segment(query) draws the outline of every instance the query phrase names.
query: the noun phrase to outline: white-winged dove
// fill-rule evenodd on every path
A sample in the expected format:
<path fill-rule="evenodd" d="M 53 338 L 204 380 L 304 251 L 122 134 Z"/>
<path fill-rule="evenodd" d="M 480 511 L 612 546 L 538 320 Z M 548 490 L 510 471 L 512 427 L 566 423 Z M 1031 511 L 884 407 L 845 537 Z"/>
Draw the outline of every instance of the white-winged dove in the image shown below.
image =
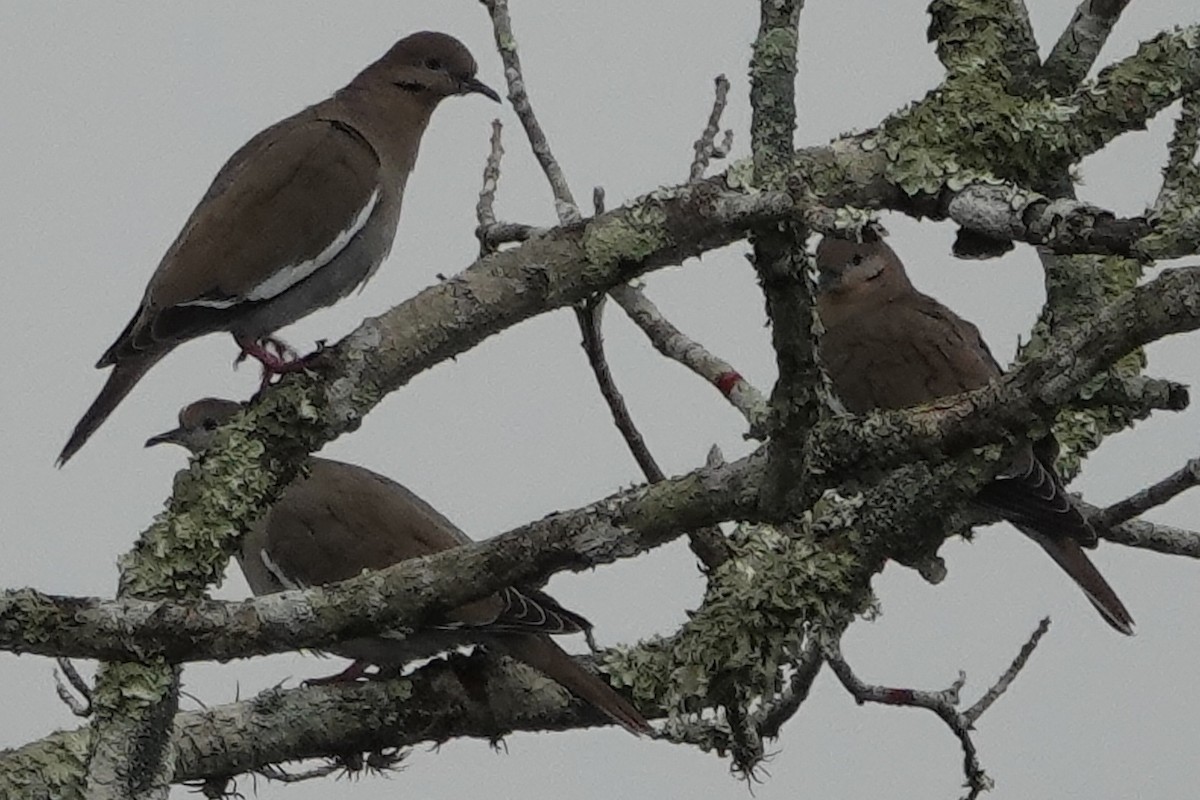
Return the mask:
<path fill-rule="evenodd" d="M 825 331 L 820 341 L 820 355 L 836 396 L 849 412 L 859 414 L 875 409 L 901 409 L 981 387 L 1003 374 L 976 327 L 943 305 L 913 287 L 899 258 L 885 242 L 875 239 L 860 243 L 826 236 L 817 248 L 816 260 L 819 273 L 818 312 Z M 1020 450 L 1011 466 L 977 495 L 977 501 L 1002 515 L 1044 548 L 1077 584 L 1110 625 L 1122 633 L 1133 634 L 1133 620 L 1120 599 L 1081 549 L 1097 545 L 1097 534 L 1071 501 L 1053 464 L 1058 444 L 1050 437 Z"/>
<path fill-rule="evenodd" d="M 257 595 L 330 583 L 355 577 L 365 570 L 385 567 L 473 542 L 450 521 L 402 485 L 360 466 L 312 457 L 309 474 L 290 485 L 243 540 L 236 558 L 252 591 Z M 480 644 L 494 647 L 538 669 L 636 735 L 652 730 L 646 720 L 628 701 L 580 665 L 548 636 L 584 632 L 591 627 L 586 619 L 560 606 L 553 598 L 534 588 L 512 587 L 446 613 L 437 624 L 402 638 L 386 634 L 340 642 L 329 650 L 356 661 L 342 676 L 361 676 L 367 663 L 389 669 L 462 646 Z M 242 408 L 230 400 L 204 399 L 185 407 L 179 414 L 180 427 L 147 440 L 147 446 L 167 442 L 181 444 L 196 453 L 210 445 L 214 429 Z"/>
<path fill-rule="evenodd" d="M 421 32 L 401 40 L 332 96 L 262 131 L 241 148 L 223 166 L 154 272 L 138 309 L 116 341 L 97 362 L 97 368 L 114 367 L 100 393 L 75 428 L 57 460 L 60 466 L 70 459 L 158 359 L 185 341 L 216 331 L 231 331 L 243 353 L 261 360 L 266 375 L 295 367 L 263 346 L 270 343 L 282 354 L 282 344 L 268 338 L 273 332 L 347 295 L 371 276 L 389 252 L 396 231 L 405 184 L 417 156 L 419 142 L 434 109 L 444 97 L 475 92 L 499 101 L 498 95 L 475 77 L 476 62 L 463 44 L 445 33 Z"/>

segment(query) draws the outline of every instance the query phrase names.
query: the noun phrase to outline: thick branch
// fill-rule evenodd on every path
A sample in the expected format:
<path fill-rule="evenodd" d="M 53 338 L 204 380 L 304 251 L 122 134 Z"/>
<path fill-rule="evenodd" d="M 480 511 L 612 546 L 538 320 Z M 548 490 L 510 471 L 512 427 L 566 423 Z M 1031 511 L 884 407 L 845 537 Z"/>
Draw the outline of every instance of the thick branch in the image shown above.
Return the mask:
<path fill-rule="evenodd" d="M 771 396 L 774 459 L 780 463 L 767 488 L 776 500 L 787 491 L 786 480 L 802 470 L 801 466 L 790 462 L 797 451 L 795 443 L 817 420 L 824 400 L 819 394 L 823 384 L 816 362 L 814 287 L 804 246 L 809 234 L 805 227 L 796 223 L 763 226 L 752 231 L 752 261 L 764 294 L 779 375 Z M 793 148 L 793 135 L 796 123 L 795 92 L 799 16 L 804 2 L 761 0 L 760 25 L 751 65 L 752 143 L 754 180 L 757 187 L 778 189 L 786 186 Z"/>
<path fill-rule="evenodd" d="M 171 783 L 223 776 L 233 776 L 290 760 L 325 757 L 332 753 L 370 752 L 470 736 L 494 742 L 512 731 L 562 731 L 612 724 L 606 717 L 550 681 L 539 680 L 523 665 L 478 654 L 436 661 L 403 679 L 334 686 L 269 690 L 252 699 L 196 712 L 177 713 L 172 723 L 177 749 Z M 82 797 L 90 730 L 82 728 L 67 732 L 59 732 L 15 750 L 0 751 L 0 797 L 27 800 L 77 800 Z"/>
<path fill-rule="evenodd" d="M 751 457 L 614 495 L 575 511 L 556 513 L 478 544 L 404 562 L 336 584 L 264 596 L 243 602 L 146 600 L 55 597 L 27 590 L 0 593 L 0 649 L 70 657 L 128 659 L 164 658 L 169 661 L 223 660 L 307 648 L 319 649 L 341 639 L 374 633 L 385 628 L 417 629 L 433 613 L 471 601 L 509 585 L 534 582 L 555 571 L 589 569 L 654 548 L 689 530 L 741 515 L 740 507 L 752 507 L 762 459 Z"/>
<path fill-rule="evenodd" d="M 1067 98 L 1075 112 L 1065 119 L 1060 134 L 1067 136 L 1066 151 L 1074 162 L 1097 151 L 1121 133 L 1142 127 L 1155 115 L 1184 96 L 1200 89 L 1200 25 L 1192 25 L 1161 34 L 1141 44 L 1135 54 L 1104 69 L 1090 86 L 1085 86 Z"/>
<path fill-rule="evenodd" d="M 1168 333 L 1200 328 L 1200 267 L 1170 270 L 1098 313 L 1092 322 L 1064 335 L 1042 354 L 987 388 L 925 408 L 867 416 L 861 425 L 848 418 L 823 423 L 810 441 L 814 456 L 832 474 L 858 463 L 884 469 L 917 455 L 949 452 L 994 441 L 1001 430 L 1020 430 L 1041 414 L 1066 402 L 1089 376 L 1129 350 Z M 753 513 L 758 462 L 743 461 L 608 499 L 587 508 L 534 523 L 479 546 L 437 556 L 449 565 L 453 581 L 425 563 L 406 565 L 349 583 L 378 588 L 388 584 L 385 575 L 420 574 L 409 608 L 426 614 L 439 594 L 444 605 L 452 605 L 512 583 L 564 568 L 583 568 L 646 548 L 686 527 Z M 70 605 L 45 607 L 36 595 L 8 595 L 13 610 L 26 601 L 55 614 L 79 633 L 97 622 L 75 616 L 81 610 Z M 340 629 L 314 609 L 307 612 L 316 628 L 312 639 L 289 638 L 289 646 L 312 646 L 335 638 Z M 4 631 L 12 647 L 36 648 L 34 639 L 54 629 L 17 631 L 9 624 Z M 458 575 L 485 573 L 492 577 L 467 584 L 458 582 Z M 47 648 L 41 651 L 64 655 L 94 655 L 85 651 Z M 368 625 L 385 619 L 378 611 L 365 614 Z M 389 598 L 407 596 L 395 589 L 384 591 Z M 480 557 L 470 570 L 461 565 Z M 321 596 L 317 590 L 301 597 Z M 271 605 L 266 598 L 253 602 Z"/>
<path fill-rule="evenodd" d="M 1068 26 L 1063 32 L 1043 65 L 1043 73 L 1051 90 L 1058 95 L 1072 90 L 1084 79 L 1094 63 L 1129 0 L 1083 0 L 1077 8 Z"/>
<path fill-rule="evenodd" d="M 991 0 L 987 2 L 969 2 L 962 0 L 934 0 L 929 7 L 931 19 L 927 37 L 936 44 L 938 57 L 949 73 L 977 70 L 990 72 L 993 79 L 1011 86 L 1023 84 L 1039 65 L 1038 49 L 1024 4 L 1019 0 Z"/>

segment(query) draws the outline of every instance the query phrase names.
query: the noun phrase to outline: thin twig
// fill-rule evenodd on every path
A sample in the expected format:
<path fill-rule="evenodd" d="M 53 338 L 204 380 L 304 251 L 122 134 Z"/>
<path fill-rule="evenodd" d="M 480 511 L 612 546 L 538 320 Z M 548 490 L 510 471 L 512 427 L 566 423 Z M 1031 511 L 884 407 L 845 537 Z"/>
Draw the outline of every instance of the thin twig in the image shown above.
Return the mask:
<path fill-rule="evenodd" d="M 567 224 L 579 221 L 581 216 L 565 177 L 549 146 L 548 141 L 536 117 L 525 88 L 523 74 L 517 49 L 517 41 L 512 29 L 507 0 L 481 0 L 491 16 L 496 44 L 504 66 L 509 99 L 526 132 L 534 154 L 542 168 L 552 189 L 557 215 L 561 223 Z"/>
<path fill-rule="evenodd" d="M 496 252 L 503 244 L 524 242 L 528 240 L 545 234 L 549 229 L 544 227 L 534 226 L 522 223 L 498 222 L 483 229 L 483 240 L 480 248 L 487 248 L 487 252 Z"/>
<path fill-rule="evenodd" d="M 528 136 L 531 147 L 549 182 L 554 196 L 557 215 L 562 225 L 580 221 L 581 216 L 562 169 L 554 157 L 547 138 L 538 122 L 526 89 L 506 0 L 481 0 L 491 16 L 497 46 L 504 64 L 510 101 Z M 575 307 L 584 349 L 615 423 L 649 482 L 654 483 L 663 480 L 663 474 L 645 444 L 612 377 L 604 354 L 601 327 L 603 303 L 601 299 L 588 301 Z M 714 528 L 689 532 L 693 552 L 711 570 L 728 558 L 724 538 L 719 529 Z M 604 192 L 600 186 L 593 190 L 593 202 L 598 216 L 604 211 Z"/>
<path fill-rule="evenodd" d="M 723 73 L 715 78 L 715 96 L 714 103 L 705 127 L 700 137 L 694 144 L 694 156 L 689 173 L 689 181 L 695 181 L 702 177 L 711 160 L 715 157 L 720 158 L 727 155 L 732 144 L 732 130 L 725 131 L 725 140 L 719 149 L 714 144 L 719 130 L 721 118 L 726 106 L 730 82 Z"/>
<path fill-rule="evenodd" d="M 631 286 L 623 285 L 610 290 L 610 295 L 632 320 L 646 335 L 654 347 L 665 356 L 680 363 L 711 384 L 739 411 L 748 422 L 752 435 L 762 435 L 769 410 L 768 400 L 761 391 L 748 382 L 732 365 L 715 355 L 676 328 L 644 293 Z"/>
<path fill-rule="evenodd" d="M 478 225 L 476 231 L 476 236 L 480 243 L 481 256 L 494 252 L 498 246 L 490 245 L 488 233 L 490 229 L 495 227 L 497 222 L 494 210 L 495 199 L 500 175 L 500 166 L 504 152 L 502 144 L 502 122 L 495 118 L 492 123 L 492 132 L 490 138 L 490 147 L 483 174 L 483 179 L 476 210 Z"/>
<path fill-rule="evenodd" d="M 92 711 L 92 692 L 91 687 L 78 671 L 71 660 L 59 656 L 56 660 L 58 668 L 53 672 L 57 696 L 68 706 L 74 716 L 83 717 L 91 716 Z M 79 697 L 72 693 L 72 687 Z"/>
<path fill-rule="evenodd" d="M 932 711 L 943 720 L 960 742 L 964 754 L 963 769 L 968 789 L 967 800 L 975 800 L 982 792 L 991 789 L 992 782 L 980 765 L 976 748 L 970 735 L 971 725 L 957 709 L 960 691 L 965 681 L 965 673 L 959 672 L 959 678 L 947 689 L 939 692 L 895 688 L 866 684 L 856 676 L 841 654 L 839 642 L 835 639 L 825 644 L 825 657 L 831 669 L 845 688 L 859 704 L 871 702 L 888 705 L 922 708 Z"/>
<path fill-rule="evenodd" d="M 480 257 L 496 252 L 503 244 L 523 242 L 545 233 L 549 229 L 525 224 L 497 221 L 494 208 L 500 173 L 500 167 L 504 151 L 501 138 L 503 124 L 497 118 L 492 124 L 489 154 L 484 167 L 482 184 L 476 208 L 477 225 L 476 236 L 480 243 Z"/>
<path fill-rule="evenodd" d="M 1107 507 L 1092 519 L 1093 524 L 1106 529 L 1130 520 L 1153 508 L 1164 504 L 1179 494 L 1200 484 L 1200 459 L 1191 459 L 1183 467 L 1164 479 L 1126 498 Z"/>
<path fill-rule="evenodd" d="M 615 384 L 604 353 L 601 323 L 606 296 L 600 295 L 574 307 L 583 338 L 582 345 L 602 395 L 609 407 L 615 424 L 621 433 L 640 468 L 650 483 L 661 482 L 665 476 L 646 445 L 631 416 L 621 394 Z"/>
<path fill-rule="evenodd" d="M 657 483 L 665 479 L 664 474 L 646 445 L 611 374 L 604 349 L 601 323 L 606 297 L 601 295 L 574 307 L 582 336 L 582 345 L 601 392 L 610 410 L 615 424 L 649 483 Z M 710 571 L 729 559 L 728 549 L 723 535 L 717 526 L 689 531 L 689 541 L 693 552 Z"/>
<path fill-rule="evenodd" d="M 1009 687 L 1023 668 L 1044 635 L 1048 632 L 1050 625 L 1050 617 L 1044 617 L 1008 668 L 1000 677 L 995 684 L 986 691 L 976 703 L 961 714 L 971 728 L 972 726 Z"/>
<path fill-rule="evenodd" d="M 857 677 L 842 655 L 838 638 L 834 637 L 824 643 L 824 657 L 839 680 L 859 704 L 871 702 L 880 704 L 921 708 L 932 711 L 943 720 L 959 740 L 964 754 L 964 772 L 969 790 L 967 797 L 972 800 L 991 787 L 991 781 L 981 767 L 970 733 L 978 719 L 1005 693 L 1022 670 L 1050 626 L 1050 619 L 1044 617 L 1009 666 L 992 686 L 988 688 L 976 703 L 963 712 L 958 711 L 960 692 L 965 684 L 966 674 L 960 671 L 958 679 L 947 689 L 942 691 L 927 691 L 871 685 L 865 683 Z"/>

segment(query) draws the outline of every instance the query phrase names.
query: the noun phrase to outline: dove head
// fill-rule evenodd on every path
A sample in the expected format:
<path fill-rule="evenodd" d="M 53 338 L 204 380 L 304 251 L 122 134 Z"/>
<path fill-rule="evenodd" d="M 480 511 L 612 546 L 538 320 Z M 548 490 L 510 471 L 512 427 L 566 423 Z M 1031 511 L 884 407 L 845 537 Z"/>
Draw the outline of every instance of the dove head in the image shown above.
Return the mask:
<path fill-rule="evenodd" d="M 476 78 L 477 64 L 470 52 L 458 39 L 443 33 L 427 31 L 413 34 L 399 41 L 381 58 L 361 72 L 351 85 L 378 87 L 405 92 L 423 105 L 432 106 L 448 96 L 472 93 L 479 93 L 499 103 L 500 99 L 496 92 Z"/>
<path fill-rule="evenodd" d="M 819 275 L 818 286 L 820 294 L 877 294 L 889 296 L 912 290 L 912 286 L 897 255 L 881 238 L 870 237 L 861 242 L 852 240 L 825 236 L 816 249 L 816 263 Z"/>
<path fill-rule="evenodd" d="M 179 427 L 152 437 L 146 441 L 145 446 L 149 447 L 164 443 L 170 443 L 182 446 L 194 453 L 202 451 L 212 444 L 216 429 L 243 409 L 242 405 L 233 401 L 216 398 L 205 398 L 184 407 L 178 415 Z"/>

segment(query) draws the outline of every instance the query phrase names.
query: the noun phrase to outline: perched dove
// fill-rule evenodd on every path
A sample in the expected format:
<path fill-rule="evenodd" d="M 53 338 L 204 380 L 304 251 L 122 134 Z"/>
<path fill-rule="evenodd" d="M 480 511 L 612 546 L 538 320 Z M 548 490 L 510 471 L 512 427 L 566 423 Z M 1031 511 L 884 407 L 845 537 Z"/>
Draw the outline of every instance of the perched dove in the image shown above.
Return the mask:
<path fill-rule="evenodd" d="M 815 253 L 819 275 L 817 307 L 825 332 L 820 341 L 820 354 L 838 400 L 852 413 L 860 414 L 875 409 L 898 409 L 923 404 L 944 396 L 980 388 L 1003 374 L 975 326 L 913 287 L 899 258 L 885 242 L 875 239 L 860 243 L 826 236 Z M 982 490 L 976 500 L 1005 517 L 1041 546 L 1080 587 L 1110 625 L 1122 633 L 1133 634 L 1133 620 L 1119 598 L 1081 548 L 1096 546 L 1098 536 L 1068 497 L 1053 464 L 1058 444 L 1049 439 L 1020 449 L 1007 471 Z"/>

